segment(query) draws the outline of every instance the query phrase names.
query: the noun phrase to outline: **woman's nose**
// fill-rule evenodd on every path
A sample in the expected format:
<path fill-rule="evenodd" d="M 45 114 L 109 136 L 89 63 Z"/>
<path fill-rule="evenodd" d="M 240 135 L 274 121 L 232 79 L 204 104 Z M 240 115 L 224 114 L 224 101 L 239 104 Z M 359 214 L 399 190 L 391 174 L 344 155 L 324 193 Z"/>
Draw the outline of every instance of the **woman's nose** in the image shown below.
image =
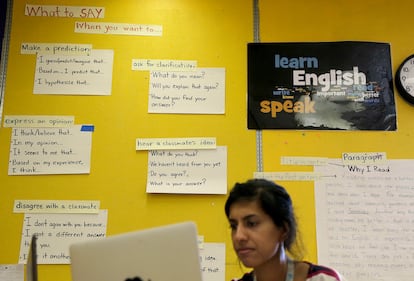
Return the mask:
<path fill-rule="evenodd" d="M 244 228 L 242 227 L 244 226 L 239 225 L 234 231 L 233 235 L 233 239 L 237 241 L 247 240 L 246 239 L 246 233 Z"/>

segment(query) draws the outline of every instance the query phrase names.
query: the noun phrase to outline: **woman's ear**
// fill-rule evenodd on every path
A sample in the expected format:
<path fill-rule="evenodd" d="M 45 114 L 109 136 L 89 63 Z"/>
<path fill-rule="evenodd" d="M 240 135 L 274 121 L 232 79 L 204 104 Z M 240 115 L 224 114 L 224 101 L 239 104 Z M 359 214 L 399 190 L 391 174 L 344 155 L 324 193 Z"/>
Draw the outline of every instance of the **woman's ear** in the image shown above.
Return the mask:
<path fill-rule="evenodd" d="M 290 229 L 287 223 L 285 221 L 282 228 L 282 232 L 283 231 L 281 238 L 282 238 L 282 241 L 284 241 L 288 238 L 290 230 Z"/>

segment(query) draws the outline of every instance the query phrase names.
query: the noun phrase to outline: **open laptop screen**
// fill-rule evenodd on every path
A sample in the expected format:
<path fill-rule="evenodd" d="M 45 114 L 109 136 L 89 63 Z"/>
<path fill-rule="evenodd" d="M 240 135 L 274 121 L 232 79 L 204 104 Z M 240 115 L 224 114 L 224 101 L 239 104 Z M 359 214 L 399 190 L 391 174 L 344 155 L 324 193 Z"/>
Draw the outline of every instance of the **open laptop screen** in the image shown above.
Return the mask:
<path fill-rule="evenodd" d="M 74 243 L 70 246 L 72 277 L 72 281 L 101 281 L 105 280 L 116 281 L 129 281 L 133 280 L 152 281 L 202 281 L 198 248 L 196 224 L 192 222 L 183 222 L 115 235 L 104 238 Z"/>

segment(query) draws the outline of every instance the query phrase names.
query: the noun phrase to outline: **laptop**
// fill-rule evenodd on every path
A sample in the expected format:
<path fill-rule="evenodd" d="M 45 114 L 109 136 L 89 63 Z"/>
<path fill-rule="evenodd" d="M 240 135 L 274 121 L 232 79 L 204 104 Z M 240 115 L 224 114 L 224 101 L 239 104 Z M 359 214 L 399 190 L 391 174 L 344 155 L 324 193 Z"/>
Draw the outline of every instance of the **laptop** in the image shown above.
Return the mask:
<path fill-rule="evenodd" d="M 26 267 L 26 281 L 36 281 L 38 280 L 37 259 L 37 239 L 36 235 L 32 235 L 28 255 Z"/>
<path fill-rule="evenodd" d="M 197 238 L 197 229 L 194 222 L 183 222 L 181 223 L 173 224 L 110 236 L 101 239 L 78 242 L 70 245 L 71 271 L 73 281 L 169 281 L 173 280 L 188 281 L 202 281 Z"/>

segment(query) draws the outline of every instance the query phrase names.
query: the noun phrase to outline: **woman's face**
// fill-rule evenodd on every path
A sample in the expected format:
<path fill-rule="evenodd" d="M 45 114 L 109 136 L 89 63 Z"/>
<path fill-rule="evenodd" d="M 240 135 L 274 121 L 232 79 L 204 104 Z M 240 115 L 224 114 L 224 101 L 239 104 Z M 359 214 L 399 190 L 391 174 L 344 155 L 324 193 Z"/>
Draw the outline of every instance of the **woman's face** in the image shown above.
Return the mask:
<path fill-rule="evenodd" d="M 229 222 L 232 230 L 231 233 L 234 250 L 239 258 L 246 267 L 256 268 L 272 260 L 278 260 L 280 251 L 279 251 L 284 233 L 284 229 L 277 227 L 272 220 L 270 216 L 265 213 L 256 201 L 251 202 L 243 201 L 234 203 L 231 205 L 229 215 Z"/>

